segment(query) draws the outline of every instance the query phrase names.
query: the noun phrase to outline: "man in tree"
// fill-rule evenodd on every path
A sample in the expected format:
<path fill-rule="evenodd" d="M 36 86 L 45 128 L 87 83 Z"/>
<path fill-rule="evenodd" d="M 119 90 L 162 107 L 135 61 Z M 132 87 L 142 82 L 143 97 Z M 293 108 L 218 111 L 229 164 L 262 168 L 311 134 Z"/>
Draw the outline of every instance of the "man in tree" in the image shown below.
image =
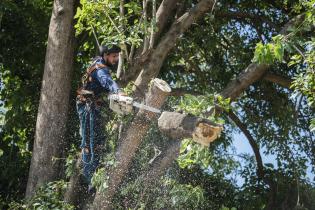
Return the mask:
<path fill-rule="evenodd" d="M 119 60 L 119 53 L 121 50 L 118 46 L 114 45 L 110 46 L 100 46 L 100 54 L 93 61 L 91 65 L 90 65 L 82 79 L 83 86 L 76 92 L 78 93 L 76 106 L 80 121 L 80 134 L 82 138 L 81 144 L 82 152 L 83 174 L 88 184 L 88 192 L 92 191 L 91 179 L 99 163 L 101 151 L 105 141 L 106 137 L 104 132 L 105 128 L 105 120 L 101 115 L 101 107 L 108 107 L 103 99 L 102 101 L 103 96 L 112 93 L 123 94 L 120 90 L 116 82 L 112 80 L 110 73 L 110 69 L 114 69 Z"/>

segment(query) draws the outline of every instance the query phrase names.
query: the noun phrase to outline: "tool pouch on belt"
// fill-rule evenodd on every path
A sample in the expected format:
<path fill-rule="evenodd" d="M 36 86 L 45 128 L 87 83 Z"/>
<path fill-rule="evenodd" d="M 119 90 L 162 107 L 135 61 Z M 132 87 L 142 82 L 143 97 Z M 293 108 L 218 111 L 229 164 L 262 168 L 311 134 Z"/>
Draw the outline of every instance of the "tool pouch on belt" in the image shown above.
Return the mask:
<path fill-rule="evenodd" d="M 94 96 L 94 92 L 92 91 L 86 90 L 82 88 L 81 88 L 77 90 L 77 100 L 80 100 L 82 102 L 93 101 L 95 97 Z"/>
<path fill-rule="evenodd" d="M 82 87 L 77 90 L 77 100 L 84 103 L 89 102 L 94 102 L 96 106 L 103 106 L 105 103 L 100 96 L 96 98 L 94 92 L 89 90 L 87 90 L 85 89 L 89 83 L 93 82 L 93 79 L 91 75 L 94 71 L 100 68 L 104 68 L 107 66 L 103 64 L 97 64 L 94 62 L 86 71 L 82 78 Z"/>
<path fill-rule="evenodd" d="M 106 102 L 101 98 L 103 97 L 100 97 L 96 98 L 93 92 L 93 91 L 86 90 L 82 89 L 78 89 L 80 90 L 77 90 L 77 100 L 83 103 L 89 102 L 93 102 L 97 107 L 101 107 L 106 105 Z"/>

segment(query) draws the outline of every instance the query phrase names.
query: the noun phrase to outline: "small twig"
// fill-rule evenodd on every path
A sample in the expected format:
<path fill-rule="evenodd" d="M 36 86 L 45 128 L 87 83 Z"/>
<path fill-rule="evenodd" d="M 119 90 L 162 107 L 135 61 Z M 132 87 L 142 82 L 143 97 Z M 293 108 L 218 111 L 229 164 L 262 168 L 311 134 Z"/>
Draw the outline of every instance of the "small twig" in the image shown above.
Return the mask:
<path fill-rule="evenodd" d="M 144 44 L 142 53 L 145 53 L 149 47 L 149 40 L 147 34 L 148 33 L 147 30 L 147 0 L 143 0 L 143 8 L 144 24 L 145 22 L 144 29 Z"/>
<path fill-rule="evenodd" d="M 105 14 L 110 21 L 111 22 L 118 33 L 121 34 L 121 32 L 110 16 L 107 12 L 108 11 L 104 10 Z"/>
<path fill-rule="evenodd" d="M 128 57 L 128 60 L 131 65 L 132 63 L 133 57 L 135 50 L 135 44 L 133 43 L 131 47 L 130 53 Z M 144 14 L 142 14 L 140 18 L 139 23 L 137 26 L 136 31 L 139 31 L 139 29 L 141 26 L 142 22 L 144 18 Z"/>
<path fill-rule="evenodd" d="M 294 44 L 292 45 L 293 47 L 303 58 L 305 61 L 306 58 L 302 51 L 295 45 Z"/>
<path fill-rule="evenodd" d="M 119 34 L 123 34 L 122 33 L 119 29 L 118 27 L 107 12 L 108 11 L 104 10 L 105 14 L 112 24 L 116 30 Z M 123 50 L 125 50 L 126 55 L 128 55 L 127 47 L 125 43 L 122 44 L 124 45 Z"/>
<path fill-rule="evenodd" d="M 161 150 L 157 149 L 159 148 L 154 147 L 154 151 L 155 153 L 154 157 L 150 159 L 149 164 L 152 164 L 155 159 L 161 154 Z"/>
<path fill-rule="evenodd" d="M 217 2 L 217 0 L 214 1 L 210 14 L 211 13 L 212 14 L 215 6 Z"/>
<path fill-rule="evenodd" d="M 151 28 L 150 46 L 149 47 L 151 50 L 154 46 L 155 37 L 156 31 L 155 33 L 156 21 L 156 1 L 154 0 L 152 0 L 152 13 Z"/>
<path fill-rule="evenodd" d="M 98 46 L 99 48 L 100 46 L 100 45 L 94 28 L 91 24 L 92 31 L 95 39 Z"/>

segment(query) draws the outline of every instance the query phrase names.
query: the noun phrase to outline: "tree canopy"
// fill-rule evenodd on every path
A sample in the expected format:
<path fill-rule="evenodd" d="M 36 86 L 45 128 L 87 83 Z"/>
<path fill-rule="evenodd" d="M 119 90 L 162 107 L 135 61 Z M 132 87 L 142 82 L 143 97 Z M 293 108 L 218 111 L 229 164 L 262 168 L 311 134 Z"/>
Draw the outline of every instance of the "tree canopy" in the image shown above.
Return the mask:
<path fill-rule="evenodd" d="M 110 199 L 113 209 L 313 209 L 315 195 L 314 180 L 310 180 L 310 174 L 314 175 L 315 157 L 315 119 L 314 115 L 315 87 L 314 56 L 315 0 L 252 1 L 168 0 L 137 1 L 127 0 L 81 0 L 74 17 L 75 23 L 76 43 L 72 78 L 66 134 L 65 157 L 55 157 L 63 164 L 61 180 L 55 180 L 39 189 L 31 200 L 23 200 L 32 153 L 32 146 L 34 142 L 36 116 L 38 111 L 41 79 L 43 74 L 48 35 L 48 26 L 53 4 L 52 0 L 38 1 L 5 0 L 0 2 L 0 71 L 1 77 L 0 108 L 0 181 L 0 208 L 58 208 L 70 209 L 75 208 L 62 200 L 72 173 L 79 146 L 79 123 L 75 111 L 75 92 L 81 78 L 92 57 L 96 55 L 99 44 L 119 44 L 122 48 L 120 65 L 114 77 L 125 91 L 140 101 L 145 100 L 144 94 L 152 85 L 151 79 L 156 77 L 165 80 L 173 90 L 161 109 L 205 118 L 224 125 L 221 136 L 207 147 L 197 144 L 190 139 L 172 140 L 158 129 L 157 121 L 153 117 L 145 136 L 141 141 L 129 168 L 119 184 L 119 188 Z M 122 116 L 106 113 L 108 117 L 106 150 L 101 166 L 91 180 L 98 190 L 94 204 L 111 185 L 108 174 L 116 172 L 117 156 L 122 141 L 117 126 L 121 124 L 125 133 L 138 116 Z M 245 154 L 239 153 L 235 146 L 235 137 L 239 132 L 244 134 L 244 140 L 253 150 Z M 271 163 L 262 161 L 266 155 L 276 159 Z M 92 205 L 94 199 L 89 199 L 86 205 Z"/>

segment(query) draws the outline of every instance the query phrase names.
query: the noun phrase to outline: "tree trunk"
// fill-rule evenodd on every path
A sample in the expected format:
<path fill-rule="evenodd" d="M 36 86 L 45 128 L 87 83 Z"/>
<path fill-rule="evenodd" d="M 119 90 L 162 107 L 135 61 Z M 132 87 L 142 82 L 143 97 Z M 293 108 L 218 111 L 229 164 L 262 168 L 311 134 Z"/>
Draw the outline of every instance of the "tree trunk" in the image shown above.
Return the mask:
<path fill-rule="evenodd" d="M 39 106 L 36 125 L 36 131 L 32 157 L 26 193 L 26 198 L 30 198 L 38 187 L 50 181 L 56 180 L 59 176 L 60 162 L 57 158 L 63 157 L 64 145 L 70 88 L 70 82 L 73 65 L 74 39 L 74 33 L 73 20 L 75 8 L 75 0 L 62 1 L 60 0 L 55 0 L 52 13 L 49 30 L 47 51 L 46 52 L 45 65 Z"/>
<path fill-rule="evenodd" d="M 205 146 L 207 146 L 218 137 L 223 128 L 223 126 L 212 122 L 209 120 L 189 115 L 173 112 L 163 112 L 158 121 L 158 126 L 161 131 L 168 136 L 174 139 L 193 138 L 193 140 Z"/>
<path fill-rule="evenodd" d="M 97 192 L 94 202 L 94 209 L 111 209 L 111 201 L 121 183 L 124 176 L 128 171 L 128 167 L 134 156 L 136 151 L 147 132 L 150 126 L 152 120 L 157 119 L 157 114 L 141 110 L 137 113 L 131 124 L 123 136 L 121 142 L 115 155 L 117 163 L 115 167 L 110 169 L 110 170 L 107 174 L 109 178 L 108 183 L 108 187 L 104 193 L 100 192 Z M 165 101 L 171 90 L 167 83 L 162 80 L 158 79 L 153 79 L 152 85 L 146 98 L 146 104 L 153 107 L 158 108 L 162 106 Z"/>

